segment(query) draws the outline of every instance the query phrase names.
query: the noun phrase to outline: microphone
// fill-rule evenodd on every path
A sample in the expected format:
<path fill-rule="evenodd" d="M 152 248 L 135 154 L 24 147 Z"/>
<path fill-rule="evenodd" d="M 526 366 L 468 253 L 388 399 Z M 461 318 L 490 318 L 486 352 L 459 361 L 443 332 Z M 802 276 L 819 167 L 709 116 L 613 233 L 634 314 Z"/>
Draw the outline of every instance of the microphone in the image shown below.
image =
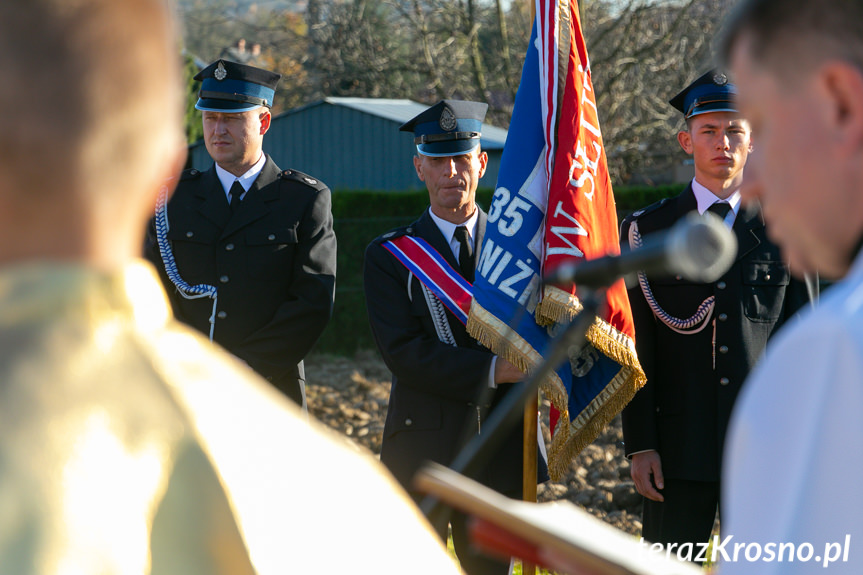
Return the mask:
<path fill-rule="evenodd" d="M 679 221 L 667 231 L 650 235 L 639 248 L 623 252 L 618 256 L 606 256 L 589 260 L 562 264 L 544 276 L 544 284 L 567 284 L 571 283 L 590 288 L 606 287 L 621 277 L 639 271 L 652 275 L 667 276 L 681 276 L 689 280 L 706 283 L 714 281 L 723 275 L 732 264 L 737 252 L 737 241 L 733 233 L 718 216 L 711 213 L 700 215 L 695 210 Z"/>

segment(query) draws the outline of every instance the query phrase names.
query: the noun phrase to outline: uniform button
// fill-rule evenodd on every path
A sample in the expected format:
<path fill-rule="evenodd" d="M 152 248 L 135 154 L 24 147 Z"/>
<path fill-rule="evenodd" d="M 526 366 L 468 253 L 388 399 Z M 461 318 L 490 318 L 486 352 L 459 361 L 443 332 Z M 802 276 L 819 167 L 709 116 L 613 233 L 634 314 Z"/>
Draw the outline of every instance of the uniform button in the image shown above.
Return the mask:
<path fill-rule="evenodd" d="M 268 240 L 272 241 L 276 239 L 276 238 L 275 234 L 269 234 L 268 236 Z"/>
<path fill-rule="evenodd" d="M 770 274 L 765 274 L 764 278 L 767 282 L 768 279 L 769 281 L 771 277 Z"/>
<path fill-rule="evenodd" d="M 716 287 L 721 290 L 726 288 L 726 282 L 722 281 L 721 281 L 719 282 L 718 282 Z"/>
<path fill-rule="evenodd" d="M 189 238 L 193 237 L 195 232 L 189 231 L 186 232 L 186 237 Z"/>
<path fill-rule="evenodd" d="M 405 424 L 406 426 L 410 426 L 413 424 L 412 419 L 408 418 L 405 420 Z"/>
<path fill-rule="evenodd" d="M 723 313 L 721 313 L 720 315 L 719 313 L 718 319 L 723 322 L 727 320 L 728 318 L 727 314 Z"/>
<path fill-rule="evenodd" d="M 229 277 L 226 275 L 222 275 L 219 279 L 220 282 L 223 283 L 228 283 L 229 281 Z"/>
<path fill-rule="evenodd" d="M 719 380 L 720 384 L 724 386 L 727 386 L 730 382 L 729 378 L 726 378 L 724 377 Z"/>
<path fill-rule="evenodd" d="M 728 347 L 723 345 L 719 349 L 720 353 L 724 354 L 728 353 L 729 349 Z"/>
<path fill-rule="evenodd" d="M 220 311 L 219 313 L 218 311 L 217 317 L 220 319 L 224 319 L 227 317 L 227 313 L 224 311 Z"/>
<path fill-rule="evenodd" d="M 225 246 L 226 251 L 233 251 L 235 247 L 233 243 L 230 243 Z"/>

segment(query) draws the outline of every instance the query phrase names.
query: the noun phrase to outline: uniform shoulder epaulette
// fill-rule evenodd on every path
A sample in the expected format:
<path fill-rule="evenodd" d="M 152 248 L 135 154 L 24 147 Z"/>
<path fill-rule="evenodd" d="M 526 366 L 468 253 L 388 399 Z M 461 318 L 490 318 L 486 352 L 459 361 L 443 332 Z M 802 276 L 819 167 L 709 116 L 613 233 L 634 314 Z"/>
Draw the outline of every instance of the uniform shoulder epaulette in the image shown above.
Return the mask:
<path fill-rule="evenodd" d="M 318 179 L 309 175 L 293 169 L 282 170 L 279 177 L 284 180 L 296 181 L 313 188 L 319 190 L 327 188 L 326 184 Z"/>
<path fill-rule="evenodd" d="M 192 168 L 193 169 L 188 169 L 183 171 L 180 177 L 180 181 L 184 181 L 199 178 L 202 174 L 202 172 L 196 169 Z"/>
<path fill-rule="evenodd" d="M 626 219 L 631 220 L 637 219 L 652 213 L 656 211 L 668 203 L 669 198 L 664 198 L 656 202 L 638 210 L 629 215 Z"/>
<path fill-rule="evenodd" d="M 389 231 L 377 237 L 373 242 L 379 244 L 389 240 L 392 240 L 404 236 L 411 236 L 415 234 L 414 224 L 411 224 L 399 227 Z"/>

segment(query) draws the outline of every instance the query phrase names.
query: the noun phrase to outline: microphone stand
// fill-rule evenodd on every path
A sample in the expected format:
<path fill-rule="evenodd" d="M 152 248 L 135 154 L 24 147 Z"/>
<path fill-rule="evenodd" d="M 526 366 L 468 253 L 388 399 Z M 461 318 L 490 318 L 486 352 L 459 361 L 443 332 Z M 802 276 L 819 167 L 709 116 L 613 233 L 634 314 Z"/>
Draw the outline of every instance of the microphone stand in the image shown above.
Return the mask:
<path fill-rule="evenodd" d="M 455 471 L 473 479 L 495 453 L 513 426 L 519 422 L 524 412 L 526 403 L 538 392 L 539 385 L 568 357 L 569 349 L 575 346 L 582 348 L 587 342 L 586 335 L 605 300 L 605 291 L 595 292 L 591 290 L 583 290 L 579 297 L 584 309 L 570 322 L 565 325 L 561 332 L 552 342 L 540 365 L 524 380 L 515 384 L 497 406 L 483 426 L 483 433 L 473 436 L 457 455 L 450 468 Z M 445 509 L 438 499 L 432 496 L 425 496 L 419 507 L 432 524 L 441 519 Z"/>

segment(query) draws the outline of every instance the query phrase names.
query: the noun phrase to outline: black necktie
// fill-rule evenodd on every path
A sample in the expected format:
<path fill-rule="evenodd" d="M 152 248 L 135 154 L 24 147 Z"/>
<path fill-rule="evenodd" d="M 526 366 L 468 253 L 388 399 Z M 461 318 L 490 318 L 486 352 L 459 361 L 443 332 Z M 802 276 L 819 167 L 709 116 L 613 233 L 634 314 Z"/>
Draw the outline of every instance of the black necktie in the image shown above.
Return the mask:
<path fill-rule="evenodd" d="M 458 258 L 463 277 L 471 283 L 474 279 L 474 270 L 473 251 L 466 226 L 459 226 L 455 229 L 454 236 L 460 245 Z"/>
<path fill-rule="evenodd" d="M 731 209 L 729 202 L 719 201 L 712 204 L 707 210 L 707 211 L 712 213 L 720 217 L 724 221 L 728 213 Z"/>
<path fill-rule="evenodd" d="M 235 212 L 238 206 L 241 201 L 241 195 L 246 192 L 240 183 L 239 180 L 235 180 L 230 190 L 230 208 Z"/>

